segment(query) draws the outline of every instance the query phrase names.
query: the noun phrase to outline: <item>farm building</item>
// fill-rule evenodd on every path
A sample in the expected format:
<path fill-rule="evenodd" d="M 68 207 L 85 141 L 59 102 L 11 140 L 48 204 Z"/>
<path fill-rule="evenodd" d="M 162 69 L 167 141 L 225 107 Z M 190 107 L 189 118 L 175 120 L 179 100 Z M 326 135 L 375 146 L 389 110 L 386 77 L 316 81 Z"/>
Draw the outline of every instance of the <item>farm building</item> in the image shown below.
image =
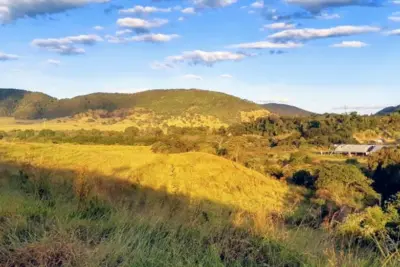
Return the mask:
<path fill-rule="evenodd" d="M 381 150 L 386 147 L 390 147 L 391 146 L 383 145 L 355 145 L 345 144 L 343 145 L 336 145 L 333 154 L 338 154 L 347 155 L 352 156 L 350 155 L 359 156 L 368 156 L 369 154 L 377 152 Z"/>

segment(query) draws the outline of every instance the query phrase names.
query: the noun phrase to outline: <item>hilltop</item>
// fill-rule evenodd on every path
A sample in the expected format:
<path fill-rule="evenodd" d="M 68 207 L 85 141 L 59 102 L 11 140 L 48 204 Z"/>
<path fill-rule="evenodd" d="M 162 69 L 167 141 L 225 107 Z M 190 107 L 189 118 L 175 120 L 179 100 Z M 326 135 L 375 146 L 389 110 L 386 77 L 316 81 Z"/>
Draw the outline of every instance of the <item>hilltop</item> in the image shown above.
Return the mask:
<path fill-rule="evenodd" d="M 285 104 L 271 103 L 268 104 L 261 105 L 264 107 L 264 108 L 271 112 L 281 116 L 293 116 L 304 117 L 309 116 L 315 114 L 313 113 L 297 107 Z"/>
<path fill-rule="evenodd" d="M 400 112 L 400 105 L 398 106 L 394 106 L 385 108 L 378 112 L 377 111 L 377 115 L 385 115 L 396 112 Z"/>
<path fill-rule="evenodd" d="M 131 109 L 140 109 L 160 115 L 170 117 L 192 115 L 190 116 L 198 115 L 206 117 L 210 116 L 215 119 L 223 123 L 233 123 L 245 119 L 247 113 L 252 114 L 256 111 L 262 110 L 264 114 L 268 113 L 264 108 L 257 104 L 243 99 L 219 92 L 191 89 L 151 90 L 132 94 L 112 93 L 96 93 L 74 97 L 69 99 L 58 99 L 41 93 L 12 89 L 0 89 L 0 116 L 12 116 L 18 119 L 51 119 L 72 116 L 92 110 L 102 110 L 108 112 Z"/>

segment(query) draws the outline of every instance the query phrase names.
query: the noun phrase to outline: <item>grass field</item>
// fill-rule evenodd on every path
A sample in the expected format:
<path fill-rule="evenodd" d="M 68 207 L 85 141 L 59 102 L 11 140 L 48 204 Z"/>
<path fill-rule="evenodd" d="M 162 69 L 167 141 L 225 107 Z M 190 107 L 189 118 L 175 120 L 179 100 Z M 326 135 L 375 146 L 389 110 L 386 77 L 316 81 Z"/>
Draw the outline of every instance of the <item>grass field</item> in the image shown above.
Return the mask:
<path fill-rule="evenodd" d="M 83 116 L 79 118 L 65 118 L 49 120 L 20 120 L 10 117 L 0 117 L 0 131 L 23 130 L 28 130 L 30 129 L 39 131 L 45 129 L 50 129 L 56 131 L 79 130 L 83 129 L 88 130 L 96 129 L 102 131 L 123 131 L 127 128 L 133 126 L 137 127 L 140 129 L 153 128 L 158 127 L 165 131 L 166 131 L 168 126 L 187 127 L 209 127 L 212 129 L 217 129 L 221 127 L 226 127 L 229 125 L 222 122 L 215 117 L 198 115 L 193 116 L 189 115 L 180 116 L 162 117 L 156 115 L 152 113 L 141 114 L 135 114 L 123 119 L 104 119 L 94 118 L 91 116 Z"/>
<path fill-rule="evenodd" d="M 29 163 L 39 167 L 56 171 L 60 170 L 79 171 L 83 169 L 89 172 L 102 176 L 112 177 L 114 179 L 120 179 L 151 188 L 155 190 L 163 189 L 172 194 L 181 194 L 195 199 L 208 200 L 235 207 L 245 211 L 252 212 L 269 211 L 273 210 L 278 211 L 282 209 L 288 192 L 288 187 L 284 184 L 248 169 L 240 165 L 219 157 L 203 153 L 174 154 L 168 155 L 152 153 L 149 147 L 103 146 L 82 146 L 65 144 L 61 145 L 45 144 L 11 143 L 0 142 L 0 153 L 4 161 L 10 161 L 20 163 Z"/>
<path fill-rule="evenodd" d="M 204 153 L 191 153 L 164 155 L 152 153 L 148 147 L 55 144 L 41 144 L 0 142 L 0 231 L 0 266 L 19 266 L 30 262 L 32 266 L 247 266 L 380 266 L 380 258 L 367 248 L 355 250 L 335 242 L 328 232 L 304 228 L 287 229 L 279 218 L 299 205 L 300 196 L 296 189 L 225 159 Z"/>

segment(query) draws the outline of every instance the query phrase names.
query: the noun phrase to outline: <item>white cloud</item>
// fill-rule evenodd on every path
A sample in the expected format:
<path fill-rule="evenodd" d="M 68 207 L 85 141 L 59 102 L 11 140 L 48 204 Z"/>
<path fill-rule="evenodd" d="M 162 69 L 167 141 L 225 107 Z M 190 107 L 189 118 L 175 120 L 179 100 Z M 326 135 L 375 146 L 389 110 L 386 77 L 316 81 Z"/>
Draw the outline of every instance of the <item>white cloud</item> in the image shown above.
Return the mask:
<path fill-rule="evenodd" d="M 223 74 L 219 76 L 222 78 L 231 79 L 234 77 L 232 75 L 228 74 Z"/>
<path fill-rule="evenodd" d="M 176 34 L 162 34 L 158 33 L 158 34 L 153 33 L 149 34 L 143 34 L 131 37 L 122 37 L 121 35 L 117 36 L 107 35 L 104 37 L 111 43 L 116 43 L 137 42 L 148 42 L 159 43 L 168 42 L 172 40 L 172 39 L 179 38 L 180 36 Z"/>
<path fill-rule="evenodd" d="M 189 8 L 182 9 L 181 12 L 185 14 L 196 14 L 196 12 L 194 8 L 192 7 L 187 7 Z"/>
<path fill-rule="evenodd" d="M 173 39 L 180 37 L 179 35 L 175 34 L 145 34 L 136 36 L 130 38 L 130 40 L 138 42 L 168 42 L 172 40 Z"/>
<path fill-rule="evenodd" d="M 294 5 L 299 6 L 311 12 L 316 13 L 322 11 L 322 10 L 331 8 L 349 6 L 377 6 L 379 5 L 379 1 L 373 2 L 375 1 L 365 0 L 285 0 L 285 3 Z"/>
<path fill-rule="evenodd" d="M 399 0 L 395 0 L 394 2 L 393 0 L 393 4 L 400 5 L 400 1 Z"/>
<path fill-rule="evenodd" d="M 344 36 L 348 36 L 373 32 L 377 32 L 381 30 L 379 27 L 365 26 L 339 26 L 330 28 L 322 29 L 308 28 L 300 29 L 291 29 L 278 32 L 268 36 L 270 39 L 281 40 L 293 39 L 302 40 L 309 40 L 321 38 L 337 37 Z"/>
<path fill-rule="evenodd" d="M 183 76 L 181 76 L 185 79 L 191 79 L 198 80 L 202 80 L 204 79 L 200 76 L 192 74 L 187 74 Z"/>
<path fill-rule="evenodd" d="M 343 41 L 343 42 L 336 44 L 334 44 L 330 47 L 341 48 L 360 48 L 368 46 L 369 45 L 365 43 L 360 41 Z"/>
<path fill-rule="evenodd" d="M 297 26 L 294 24 L 292 24 L 284 22 L 278 22 L 280 23 L 276 23 L 268 24 L 263 26 L 264 29 L 278 30 L 289 29 L 295 28 Z"/>
<path fill-rule="evenodd" d="M 180 17 L 179 16 L 178 21 L 184 21 L 184 17 Z"/>
<path fill-rule="evenodd" d="M 237 2 L 237 0 L 192 0 L 192 1 L 195 5 L 203 8 L 205 7 L 216 8 L 221 7 L 225 7 L 233 4 Z"/>
<path fill-rule="evenodd" d="M 391 15 L 393 16 L 389 16 L 388 19 L 394 22 L 400 22 L 400 16 L 396 15 Z"/>
<path fill-rule="evenodd" d="M 253 10 L 250 10 L 249 9 L 248 14 L 254 14 L 257 13 Z"/>
<path fill-rule="evenodd" d="M 253 8 L 263 8 L 264 6 L 264 1 L 255 1 L 257 2 L 253 2 L 250 6 Z"/>
<path fill-rule="evenodd" d="M 122 30 L 116 31 L 116 36 L 120 36 L 132 33 L 132 30 L 128 29 L 124 29 L 126 30 Z"/>
<path fill-rule="evenodd" d="M 303 44 L 299 43 L 292 42 L 282 43 L 277 43 L 266 41 L 261 41 L 259 42 L 243 43 L 230 46 L 230 48 L 252 49 L 285 49 L 298 48 L 303 46 Z"/>
<path fill-rule="evenodd" d="M 400 37 L 400 29 L 394 29 L 396 30 L 392 30 L 386 33 L 389 35 L 395 35 L 395 36 L 399 35 Z"/>
<path fill-rule="evenodd" d="M 16 55 L 11 54 L 7 54 L 0 52 L 0 61 L 5 61 L 16 60 L 20 58 Z"/>
<path fill-rule="evenodd" d="M 150 67 L 155 70 L 160 70 L 173 69 L 174 67 L 174 65 L 170 63 L 162 62 L 157 62 L 157 61 L 152 63 L 151 62 Z"/>
<path fill-rule="evenodd" d="M 331 14 L 323 12 L 324 13 L 320 13 L 322 14 L 316 16 L 316 18 L 321 19 L 327 20 L 338 19 L 342 17 L 340 15 L 335 13 L 333 14 Z"/>
<path fill-rule="evenodd" d="M 106 40 L 110 43 L 122 43 L 126 42 L 126 38 L 121 36 L 122 34 L 120 35 L 115 35 L 117 36 L 110 35 L 106 35 L 104 36 Z"/>
<path fill-rule="evenodd" d="M 14 20 L 19 19 L 26 17 L 34 18 L 38 16 L 52 14 L 61 13 L 71 9 L 82 7 L 89 4 L 98 3 L 105 3 L 111 0 L 0 0 L 0 22 L 6 23 Z"/>
<path fill-rule="evenodd" d="M 85 54 L 85 49 L 76 47 L 77 44 L 84 45 L 93 45 L 99 42 L 103 41 L 103 39 L 96 35 L 79 35 L 77 36 L 72 36 L 61 38 L 37 39 L 33 40 L 31 44 L 40 48 L 45 49 L 49 51 L 58 53 L 64 55 L 70 55 Z"/>
<path fill-rule="evenodd" d="M 218 62 L 229 61 L 238 61 L 244 59 L 247 55 L 240 53 L 235 53 L 224 51 L 218 51 L 208 52 L 200 50 L 193 51 L 188 51 L 184 52 L 180 55 L 167 57 L 165 62 L 177 63 L 181 63 L 185 62 L 189 64 L 201 64 L 205 65 L 210 66 Z"/>
<path fill-rule="evenodd" d="M 118 12 L 121 14 L 147 14 L 160 12 L 158 13 L 164 13 L 171 12 L 172 10 L 172 8 L 159 8 L 152 6 L 146 6 L 136 5 L 135 7 L 127 9 L 122 9 Z"/>
<path fill-rule="evenodd" d="M 164 19 L 144 20 L 145 19 L 133 18 L 123 18 L 117 20 L 117 24 L 122 27 L 132 28 L 133 29 L 138 32 L 145 32 L 151 29 L 152 28 L 160 27 L 168 23 L 168 20 Z"/>
<path fill-rule="evenodd" d="M 49 59 L 47 60 L 47 64 L 54 65 L 55 66 L 59 66 L 61 63 L 59 60 Z"/>
<path fill-rule="evenodd" d="M 96 26 L 92 28 L 95 30 L 100 31 L 104 30 L 104 27 L 100 26 Z"/>

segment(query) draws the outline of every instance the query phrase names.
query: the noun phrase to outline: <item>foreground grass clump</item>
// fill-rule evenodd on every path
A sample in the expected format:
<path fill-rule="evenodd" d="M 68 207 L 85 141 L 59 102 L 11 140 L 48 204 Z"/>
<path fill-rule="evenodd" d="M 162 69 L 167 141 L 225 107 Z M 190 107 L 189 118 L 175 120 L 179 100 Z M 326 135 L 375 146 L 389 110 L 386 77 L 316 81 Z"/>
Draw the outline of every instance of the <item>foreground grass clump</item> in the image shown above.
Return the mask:
<path fill-rule="evenodd" d="M 84 180 L 84 172 L 73 181 L 62 179 L 56 179 L 44 170 L 37 169 L 25 164 L 18 173 L 1 172 L 0 205 L 0 266 L 245 266 L 380 266 L 375 254 L 365 254 L 363 259 L 350 252 L 338 251 L 334 246 L 327 246 L 331 239 L 322 240 L 323 235 L 304 231 L 288 231 L 278 227 L 263 233 L 255 231 L 256 218 L 232 208 L 224 207 L 219 204 L 191 200 L 179 195 L 173 195 L 143 187 L 131 186 L 120 181 Z M 99 197 L 101 192 L 120 191 L 120 197 L 112 200 Z M 217 206 L 220 211 L 219 218 L 209 216 L 212 206 Z M 249 221 L 239 226 L 233 222 L 239 217 Z M 265 217 L 262 223 L 271 225 L 275 222 Z M 315 249 L 321 247 L 321 252 Z"/>
<path fill-rule="evenodd" d="M 209 215 L 209 208 L 217 204 L 192 201 L 184 197 L 150 189 L 129 186 L 118 181 L 111 181 L 106 185 L 100 180 L 90 183 L 83 181 L 70 181 L 62 179 L 55 180 L 44 171 L 35 169 L 25 164 L 17 175 L 2 171 L 0 194 L 0 266 L 267 266 L 299 266 L 306 265 L 308 261 L 304 255 L 288 248 L 276 240 L 263 238 L 244 228 L 233 225 L 231 220 L 236 211 L 227 207 L 219 207 L 222 213 L 219 221 Z M 117 190 L 122 193 L 120 199 L 106 200 L 100 197 L 98 193 L 102 191 Z M 122 196 L 129 195 L 129 201 Z"/>

